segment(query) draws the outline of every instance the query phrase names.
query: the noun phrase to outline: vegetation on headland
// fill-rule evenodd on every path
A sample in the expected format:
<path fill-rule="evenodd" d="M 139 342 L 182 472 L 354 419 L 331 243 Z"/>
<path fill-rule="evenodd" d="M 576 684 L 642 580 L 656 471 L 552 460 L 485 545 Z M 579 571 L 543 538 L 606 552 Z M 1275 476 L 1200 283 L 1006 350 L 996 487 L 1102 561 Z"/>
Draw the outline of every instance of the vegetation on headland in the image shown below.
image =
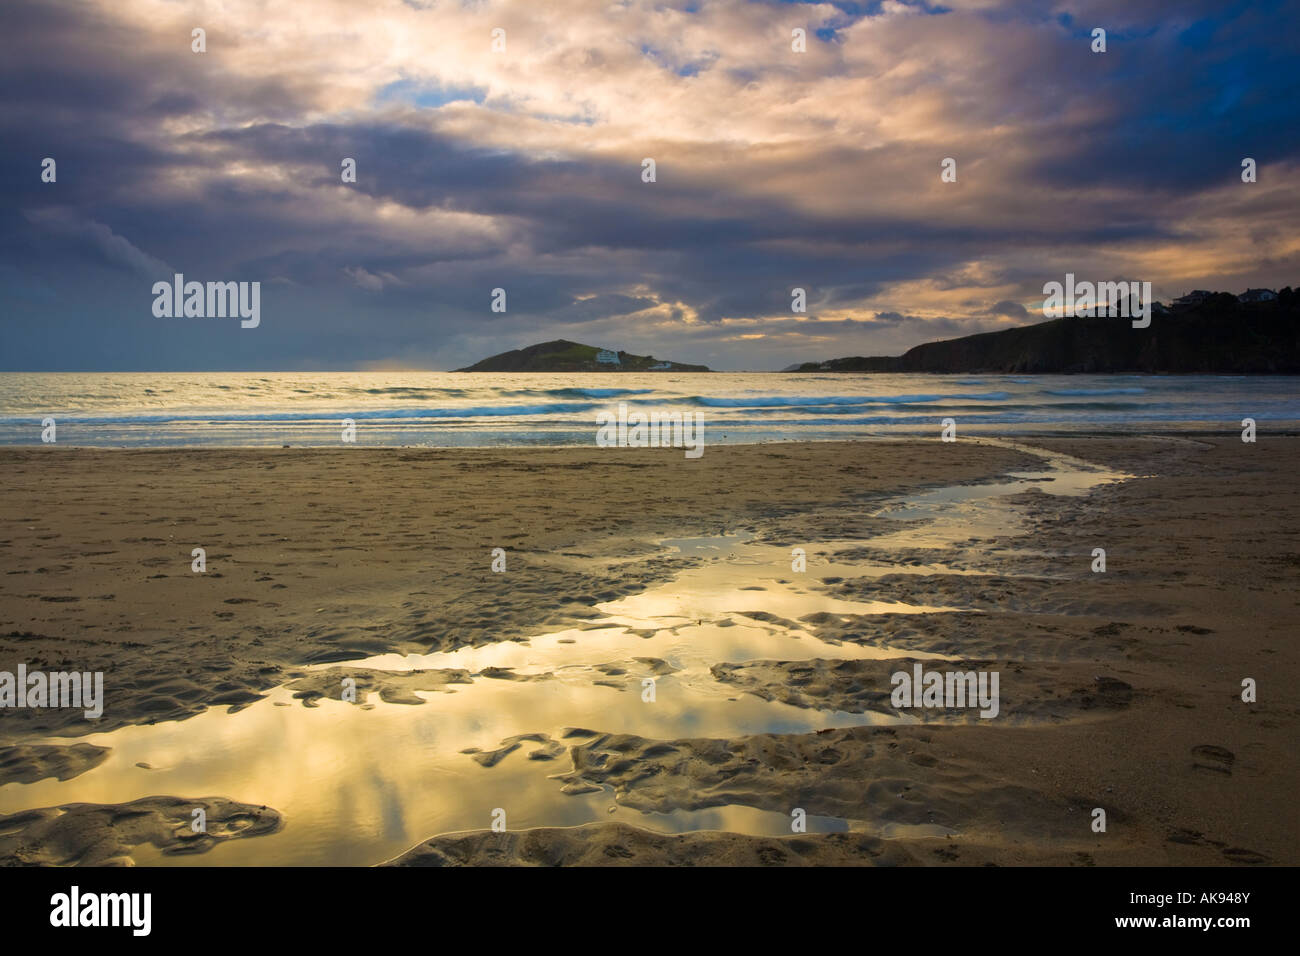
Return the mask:
<path fill-rule="evenodd" d="M 852 357 L 805 363 L 789 370 L 803 372 L 1072 373 L 1300 374 L 1300 293 L 1287 286 L 1267 301 L 1242 301 L 1230 293 L 1205 293 L 1193 302 L 1179 300 L 1169 309 L 1156 302 L 1149 327 L 1135 329 L 1129 319 L 1117 317 L 1067 317 L 1025 326 L 918 345 L 900 356 Z"/>
<path fill-rule="evenodd" d="M 494 355 L 470 366 L 454 370 L 460 372 L 592 372 L 647 371 L 708 372 L 707 366 L 657 360 L 652 356 L 634 355 L 624 351 L 607 350 L 566 340 L 556 340 Z"/>

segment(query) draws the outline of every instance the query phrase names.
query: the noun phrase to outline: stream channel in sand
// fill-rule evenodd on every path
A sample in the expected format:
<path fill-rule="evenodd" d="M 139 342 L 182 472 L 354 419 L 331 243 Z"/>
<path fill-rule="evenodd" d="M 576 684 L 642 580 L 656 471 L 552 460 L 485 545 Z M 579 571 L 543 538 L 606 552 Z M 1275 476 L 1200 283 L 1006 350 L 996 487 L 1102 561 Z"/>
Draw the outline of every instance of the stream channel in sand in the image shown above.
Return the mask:
<path fill-rule="evenodd" d="M 1101 484 L 1128 478 L 1069 457 L 1014 445 L 1043 459 L 1042 471 L 1014 473 L 997 482 L 924 490 L 870 508 L 870 514 L 899 521 L 900 529 L 865 541 L 835 540 L 808 545 L 808 573 L 791 573 L 791 548 L 760 543 L 749 533 L 661 541 L 668 551 L 704 561 L 638 594 L 595 606 L 603 618 L 537 637 L 423 655 L 387 655 L 327 665 L 395 671 L 453 668 L 468 670 L 473 683 L 449 685 L 449 692 L 420 692 L 424 705 L 383 703 L 374 692 L 360 706 L 329 698 L 307 708 L 283 685 L 236 714 L 217 707 L 185 721 L 133 726 L 77 738 L 44 737 L 27 743 L 89 743 L 112 748 L 105 762 L 65 782 L 52 779 L 0 787 L 0 813 L 78 802 L 118 803 L 158 794 L 197 797 L 218 795 L 280 810 L 285 826 L 273 835 L 226 841 L 203 855 L 164 855 L 150 845 L 131 852 L 139 865 L 362 865 L 379 863 L 436 834 L 490 827 L 494 808 L 505 808 L 509 830 L 615 820 L 667 832 L 714 829 L 768 836 L 790 833 L 789 815 L 740 806 L 650 814 L 619 806 L 611 789 L 566 794 L 558 778 L 572 769 L 566 745 L 589 738 L 564 738 L 571 727 L 663 739 L 805 732 L 859 724 L 912 722 L 913 718 L 806 709 L 760 699 L 712 679 L 712 664 L 758 660 L 854 659 L 936 655 L 820 640 L 797 623 L 809 614 L 916 614 L 960 609 L 838 599 L 814 588 L 821 579 L 905 573 L 973 573 L 935 564 L 843 564 L 814 555 L 856 547 L 934 549 L 937 557 L 956 541 L 1017 535 L 1022 506 L 1008 499 L 1032 488 L 1048 494 L 1082 495 Z M 507 737 L 538 734 L 487 766 L 467 750 L 498 751 Z M 853 821 L 808 816 L 810 833 L 850 829 Z M 485 678 L 484 668 L 508 668 L 516 675 L 552 674 L 551 680 Z M 655 677 L 655 702 L 643 702 L 642 680 Z"/>

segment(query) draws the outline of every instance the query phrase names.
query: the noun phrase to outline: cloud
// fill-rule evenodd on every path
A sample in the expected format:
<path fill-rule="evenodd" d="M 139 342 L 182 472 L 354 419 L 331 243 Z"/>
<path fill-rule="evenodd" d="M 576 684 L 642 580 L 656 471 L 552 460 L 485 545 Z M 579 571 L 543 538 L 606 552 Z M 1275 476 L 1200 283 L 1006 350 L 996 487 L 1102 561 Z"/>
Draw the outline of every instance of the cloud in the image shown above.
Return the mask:
<path fill-rule="evenodd" d="M 139 249 L 124 237 L 116 234 L 107 226 L 101 223 L 80 218 L 67 209 L 49 208 L 24 211 L 25 218 L 34 225 L 53 234 L 83 244 L 106 264 L 126 270 L 146 279 L 159 279 L 171 276 L 174 271 L 167 263 Z"/>
<path fill-rule="evenodd" d="M 0 275 L 0 289 L 54 288 L 71 351 L 82 323 L 117 324 L 125 352 L 165 367 L 384 363 L 464 365 L 492 352 L 566 334 L 721 367 L 781 367 L 800 357 L 895 353 L 932 338 L 1035 320 L 1023 307 L 1064 272 L 1148 279 L 1166 298 L 1191 288 L 1294 285 L 1300 270 L 1299 195 L 1290 185 L 1300 167 L 1295 6 L 1269 1 L 1230 9 L 1197 0 L 1168 15 L 1116 0 L 1085 0 L 1066 9 L 1025 2 L 765 4 L 739 0 L 443 4 L 378 0 L 362 13 L 351 0 L 310 0 L 293 8 L 236 0 L 195 12 L 162 0 L 11 0 L 1 41 L 0 171 L 22 216 L 0 214 L 0 255 L 17 270 Z M 135 319 L 139 300 L 131 284 L 90 286 L 66 279 L 103 268 L 133 276 L 171 267 L 189 274 L 273 283 L 256 352 L 178 323 L 160 337 Z M 1091 23 L 1107 25 L 1108 53 L 1090 53 Z M 38 367 L 50 354 L 37 343 L 11 360 Z M 792 317 L 790 289 L 806 289 L 810 315 Z M 57 157 L 59 182 L 40 183 L 38 160 Z M 1239 182 L 1241 157 L 1259 160 L 1259 183 Z M 490 312 L 490 289 L 508 289 L 509 312 Z M 190 52 L 192 26 L 208 30 L 208 53 Z M 808 52 L 791 51 L 791 26 L 808 29 Z M 939 161 L 957 160 L 957 182 L 941 182 Z M 641 159 L 656 159 L 657 182 L 641 182 Z M 343 157 L 357 160 L 356 184 L 339 177 Z M 491 30 L 506 29 L 506 51 L 492 52 Z M 85 361 L 100 360 L 88 336 Z"/>
<path fill-rule="evenodd" d="M 1001 316 L 1014 319 L 1024 319 L 1029 315 L 1028 310 L 1022 305 L 1016 302 L 1008 300 L 1003 300 L 992 305 L 989 310 L 989 314 L 997 316 Z"/>
<path fill-rule="evenodd" d="M 369 272 L 361 267 L 349 267 L 344 269 L 345 274 L 352 278 L 357 286 L 368 291 L 377 292 L 382 291 L 384 287 L 384 280 L 379 276 Z"/>

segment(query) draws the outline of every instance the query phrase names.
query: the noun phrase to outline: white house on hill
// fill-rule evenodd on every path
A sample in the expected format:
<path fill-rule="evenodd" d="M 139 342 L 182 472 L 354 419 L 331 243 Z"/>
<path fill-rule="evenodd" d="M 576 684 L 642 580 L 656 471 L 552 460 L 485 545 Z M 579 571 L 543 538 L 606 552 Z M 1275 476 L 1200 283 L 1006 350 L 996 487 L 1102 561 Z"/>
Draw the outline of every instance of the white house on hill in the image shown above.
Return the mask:
<path fill-rule="evenodd" d="M 597 363 L 603 364 L 622 365 L 617 353 L 606 349 L 602 349 L 597 352 L 596 359 Z"/>
<path fill-rule="evenodd" d="M 1244 293 L 1237 296 L 1238 301 L 1243 303 L 1268 301 L 1277 299 L 1276 293 L 1268 289 L 1249 289 Z"/>

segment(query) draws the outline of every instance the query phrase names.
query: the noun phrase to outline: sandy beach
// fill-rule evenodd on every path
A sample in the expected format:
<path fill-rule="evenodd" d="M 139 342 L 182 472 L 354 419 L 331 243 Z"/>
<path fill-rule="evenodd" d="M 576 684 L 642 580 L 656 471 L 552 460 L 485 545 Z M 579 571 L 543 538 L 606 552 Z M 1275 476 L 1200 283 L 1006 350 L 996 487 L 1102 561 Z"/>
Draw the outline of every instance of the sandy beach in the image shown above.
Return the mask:
<path fill-rule="evenodd" d="M 295 817 L 250 769 L 238 793 L 154 791 L 146 768 L 110 788 L 93 784 L 114 765 L 117 733 L 214 725 L 249 713 L 335 713 L 346 678 L 356 682 L 359 725 L 473 700 L 496 720 L 515 694 L 605 694 L 622 717 L 600 705 L 565 727 L 515 716 L 500 744 L 467 739 L 446 758 L 469 787 L 515 767 L 547 766 L 529 785 L 617 807 L 617 817 L 489 830 L 492 796 L 472 792 L 478 828 L 387 836 L 367 862 L 407 865 L 492 864 L 1292 864 L 1300 862 L 1296 815 L 1296 631 L 1300 438 L 1263 435 L 1255 445 L 1227 436 L 1036 439 L 1018 443 L 902 441 L 715 446 L 697 461 L 671 449 L 428 449 L 122 450 L 6 447 L 0 586 L 0 669 L 103 671 L 106 706 L 96 721 L 71 708 L 12 708 L 0 715 L 0 861 L 11 863 L 127 863 L 157 851 L 218 865 L 290 837 Z M 513 665 L 528 640 L 556 634 L 556 652 L 610 638 L 610 617 L 636 618 L 638 600 L 722 571 L 732 575 L 708 642 L 750 621 L 763 641 L 801 640 L 807 656 L 720 656 L 692 671 L 640 632 L 648 651 L 613 655 L 580 672 Z M 956 525 L 881 511 L 889 502 L 940 488 L 974 488 L 1042 470 L 1045 461 L 1082 462 L 1109 478 L 1081 494 L 1043 493 L 1029 484 L 984 512 L 956 510 Z M 950 708 L 901 714 L 890 700 L 890 674 L 939 661 L 945 668 L 998 670 L 1002 704 L 994 720 Z M 713 551 L 664 546 L 663 539 L 724 538 L 778 555 L 806 549 L 807 572 L 787 571 L 789 595 Z M 789 819 L 793 809 L 843 823 L 848 832 L 726 832 L 680 821 L 717 809 Z M 718 713 L 747 707 L 800 730 L 754 733 L 671 698 L 688 674 Z M 188 819 L 168 801 L 206 801 L 228 825 L 198 847 L 176 838 Z M 635 697 L 653 677 L 666 715 L 640 722 Z M 414 654 L 434 665 L 385 669 L 375 659 Z M 690 613 L 671 608 L 676 637 L 689 644 Z M 96 812 L 135 801 L 149 801 L 136 813 Z M 1258 682 L 1258 700 L 1242 702 L 1244 678 Z M 206 549 L 206 571 L 192 571 L 192 548 Z M 1097 547 L 1106 549 L 1105 573 L 1090 570 Z M 1106 811 L 1105 833 L 1090 827 L 1096 807 Z M 505 572 L 492 571 L 495 548 L 504 551 Z"/>

